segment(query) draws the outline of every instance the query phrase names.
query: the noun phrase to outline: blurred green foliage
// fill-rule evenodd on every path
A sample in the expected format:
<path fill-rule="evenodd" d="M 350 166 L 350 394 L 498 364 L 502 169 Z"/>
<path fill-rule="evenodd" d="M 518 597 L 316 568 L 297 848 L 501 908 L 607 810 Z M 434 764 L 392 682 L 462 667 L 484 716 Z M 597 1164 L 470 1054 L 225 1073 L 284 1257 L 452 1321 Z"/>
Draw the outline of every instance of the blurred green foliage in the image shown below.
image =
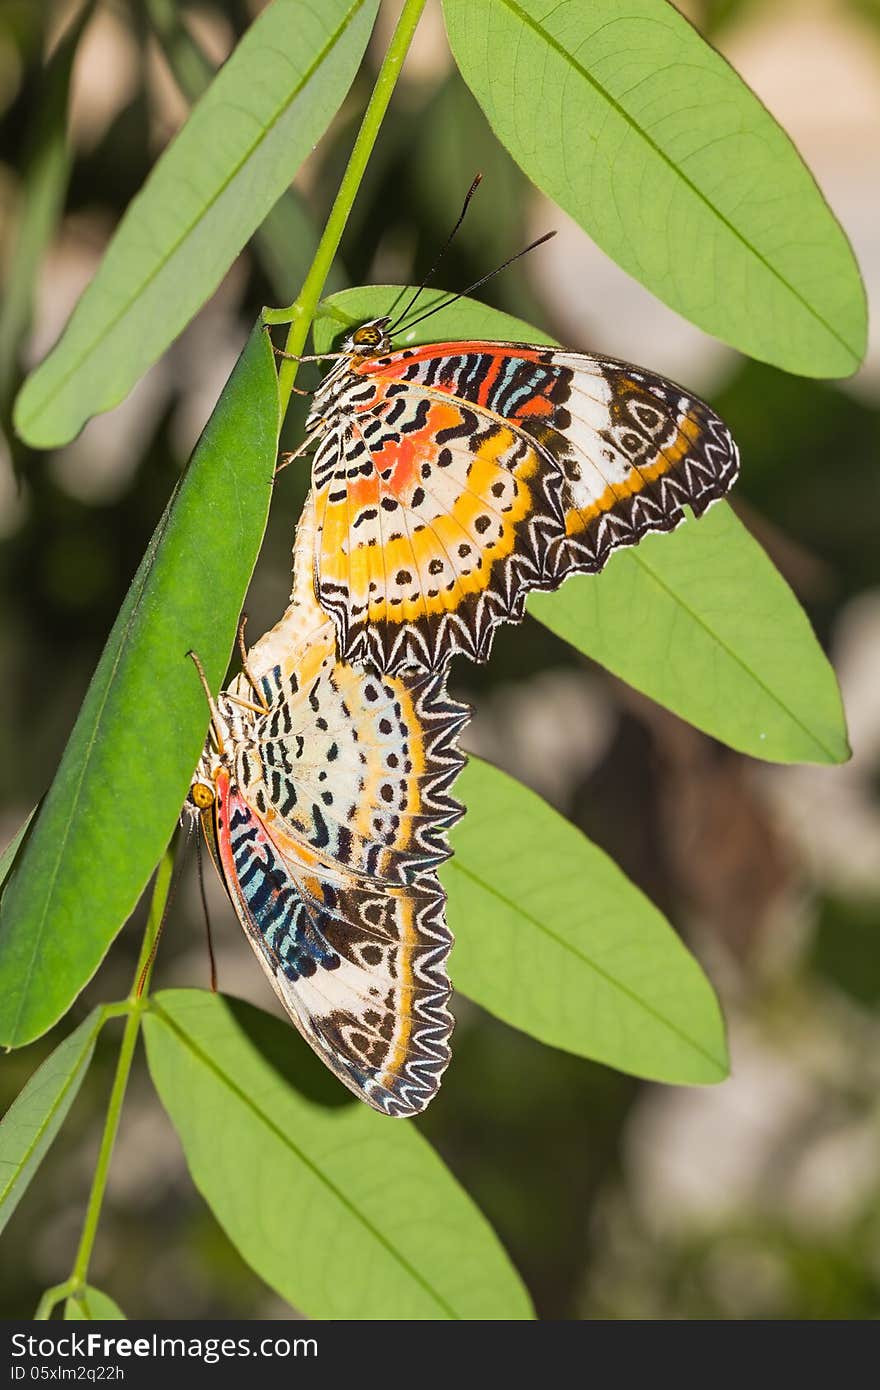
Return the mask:
<path fill-rule="evenodd" d="M 880 1156 L 877 1104 L 880 896 L 810 860 L 748 764 L 604 675 L 534 622 L 499 634 L 491 667 L 454 674 L 459 692 L 477 699 L 503 738 L 505 701 L 537 691 L 540 672 L 572 680 L 597 700 L 612 729 L 589 768 L 575 767 L 553 798 L 675 920 L 691 925 L 691 945 L 717 969 L 735 1024 L 791 1075 L 806 1078 L 807 1100 L 763 1139 L 760 1178 L 737 1189 L 732 1206 L 650 1220 L 657 1169 L 637 1159 L 644 1118 L 668 1093 L 539 1044 L 466 1005 L 459 1007 L 455 1065 L 420 1127 L 484 1211 L 507 1246 L 544 1317 L 875 1318 L 880 1311 L 877 1271 Z M 228 333 L 239 342 L 261 306 L 292 296 L 333 196 L 371 76 L 369 62 L 303 186 L 303 200 L 277 213 L 280 232 L 247 250 L 202 325 L 173 349 L 152 409 L 118 424 L 114 470 L 86 486 L 75 479 L 98 448 L 94 432 L 79 454 L 37 455 L 7 436 L 9 459 L 23 481 L 3 486 L 0 629 L 0 801 L 6 840 L 46 788 L 114 617 L 209 406 L 210 362 Z M 713 402 L 735 430 L 745 461 L 740 512 L 794 587 L 826 645 L 835 642 L 854 602 L 878 586 L 878 395 L 868 379 L 859 390 L 807 381 L 731 357 Z M 344 239 L 341 258 L 350 283 L 417 278 L 426 271 L 475 167 L 491 189 L 444 261 L 443 283 L 462 287 L 528 239 L 529 186 L 483 125 L 461 80 L 440 70 L 399 92 Z M 173 1132 L 144 1081 L 132 1089 L 96 1254 L 93 1281 L 140 1316 L 275 1316 L 288 1311 L 245 1265 L 192 1191 Z M 151 168 L 170 112 L 144 61 L 147 27 L 139 5 L 104 7 L 136 44 L 135 79 L 97 139 L 75 142 L 56 266 L 89 264 Z M 73 1248 L 118 1044 L 114 1023 L 99 1038 L 93 1065 L 66 1123 L 66 1153 L 53 1152 L 9 1225 L 17 1256 L 0 1266 L 0 1308 L 6 1317 L 26 1316 Z M 28 141 L 43 100 L 42 52 L 51 5 L 11 0 L 0 8 L 0 161 L 4 265 L 8 264 Z M 246 607 L 255 631 L 275 620 L 287 594 L 291 528 L 306 482 L 292 469 L 279 482 L 264 552 Z M 91 1004 L 127 988 L 143 922 L 139 912 L 69 1020 L 27 1051 L 2 1059 L 0 1087 L 8 1100 Z M 161 982 L 204 983 L 197 901 L 191 882 L 179 895 L 159 966 Z M 796 1207 L 783 1209 L 792 1173 L 835 1139 L 841 1143 L 823 1181 L 849 1199 L 823 1226 Z M 485 301 L 563 334 L 527 260 L 484 287 Z M 244 0 L 203 0 L 179 8 L 192 32 L 240 33 L 252 13 Z M 760 19 L 770 0 L 706 0 L 694 16 L 713 36 Z M 877 756 L 856 746 L 861 771 L 847 783 L 869 821 L 880 813 Z M 227 952 L 252 967 L 230 914 L 216 925 Z M 571 346 L 602 345 L 602 323 L 594 321 Z M 289 415 L 284 437 L 296 442 L 304 413 L 300 404 Z M 31 353 L 23 340 L 14 366 L 19 380 Z M 874 5 L 856 0 L 847 10 L 876 17 Z"/>

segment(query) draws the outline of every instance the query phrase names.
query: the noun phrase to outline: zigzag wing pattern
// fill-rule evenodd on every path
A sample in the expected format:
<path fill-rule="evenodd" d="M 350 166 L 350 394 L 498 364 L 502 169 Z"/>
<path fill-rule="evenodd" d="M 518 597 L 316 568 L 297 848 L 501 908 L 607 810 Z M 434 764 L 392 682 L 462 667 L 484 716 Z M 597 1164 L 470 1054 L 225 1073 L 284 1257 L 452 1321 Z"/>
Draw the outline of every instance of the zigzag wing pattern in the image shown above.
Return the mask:
<path fill-rule="evenodd" d="M 449 857 L 446 833 L 463 812 L 449 791 L 464 762 L 456 741 L 470 714 L 467 707 L 448 698 L 442 673 L 410 673 L 404 678 L 365 671 L 337 658 L 334 626 L 315 599 L 313 578 L 314 508 L 309 499 L 300 520 L 294 555 L 293 601 L 281 621 L 252 648 L 248 656 L 249 673 L 260 685 L 269 712 L 255 723 L 256 758 L 242 742 L 237 760 L 237 777 L 259 814 L 273 813 L 282 829 L 359 874 L 405 882 Z M 229 693 L 245 700 L 254 698 L 246 679 L 239 676 Z"/>
<path fill-rule="evenodd" d="M 342 651 L 349 660 L 369 662 L 392 674 L 404 667 L 438 668 L 458 651 L 477 661 L 486 660 L 496 624 L 521 619 L 525 594 L 540 581 L 550 540 L 561 528 L 561 475 L 548 463 L 527 434 L 463 402 L 401 382 L 366 381 L 352 374 L 350 389 L 336 395 L 331 422 L 312 463 L 318 528 L 317 575 L 319 600 L 336 621 Z"/>
<path fill-rule="evenodd" d="M 447 696 L 443 672 L 389 676 L 358 669 L 337 659 L 334 627 L 315 600 L 311 576 L 313 512 L 307 504 L 295 553 L 294 600 L 281 622 L 250 650 L 247 676 L 240 676 L 216 703 L 214 731 L 195 776 L 191 797 L 198 804 L 211 852 L 245 932 L 294 1024 L 341 1081 L 375 1108 L 394 1117 L 414 1114 L 431 1101 L 449 1058 L 450 988 L 445 965 L 451 943 L 436 865 L 450 855 L 446 833 L 463 812 L 450 789 L 465 760 L 456 741 L 470 711 Z"/>
<path fill-rule="evenodd" d="M 600 570 L 616 547 L 635 544 L 648 532 L 674 529 L 684 518 L 687 505 L 698 515 L 730 489 L 738 473 L 738 451 L 724 423 L 706 404 L 659 376 L 611 359 L 514 343 L 444 343 L 371 357 L 353 356 L 331 372 L 316 397 L 313 416 L 326 426 L 312 466 L 319 525 L 316 566 L 318 597 L 336 622 L 344 652 L 392 671 L 408 665 L 431 669 L 459 651 L 479 662 L 488 657 L 496 625 L 520 620 L 528 591 L 555 588 L 571 573 Z"/>
<path fill-rule="evenodd" d="M 723 420 L 704 403 L 663 378 L 626 364 L 574 354 L 554 353 L 548 366 L 560 376 L 552 407 L 543 418 L 536 414 L 525 426 L 561 463 L 565 481 L 562 494 L 566 534 L 551 546 L 548 563 L 549 586 L 555 587 L 572 572 L 596 572 L 602 568 L 615 548 L 636 544 L 649 532 L 674 530 L 684 519 L 686 505 L 698 516 L 729 491 L 738 476 L 739 451 Z"/>
<path fill-rule="evenodd" d="M 449 857 L 446 833 L 463 812 L 448 791 L 465 762 L 456 742 L 469 710 L 446 697 L 440 673 L 408 681 L 361 671 L 335 660 L 331 647 L 313 677 L 301 683 L 293 672 L 274 694 L 267 714 L 257 720 L 252 742 L 240 746 L 236 759 L 236 779 L 261 817 L 271 814 L 275 826 L 358 875 L 405 884 Z M 272 676 L 264 678 L 264 688 L 271 687 Z"/>
<path fill-rule="evenodd" d="M 361 368 L 367 374 L 402 378 L 474 403 L 530 435 L 545 454 L 558 461 L 565 477 L 561 494 L 566 533 L 553 541 L 542 587 L 554 587 L 573 571 L 600 569 L 616 546 L 635 544 L 649 531 L 674 529 L 684 518 L 685 504 L 699 516 L 732 486 L 738 474 L 738 450 L 724 422 L 703 402 L 659 375 L 614 359 L 517 344 L 446 343 L 396 354 Z"/>
<path fill-rule="evenodd" d="M 428 875 L 408 885 L 389 885 L 356 878 L 287 837 L 257 815 L 241 790 L 222 774 L 218 778 L 213 830 L 217 857 L 242 925 L 278 996 L 298 1030 L 345 1085 L 376 1109 L 396 1118 L 420 1112 L 436 1092 L 450 1057 L 449 1038 L 454 1023 L 448 1008 L 450 988 L 445 966 L 452 939 L 444 920 L 444 895 Z"/>

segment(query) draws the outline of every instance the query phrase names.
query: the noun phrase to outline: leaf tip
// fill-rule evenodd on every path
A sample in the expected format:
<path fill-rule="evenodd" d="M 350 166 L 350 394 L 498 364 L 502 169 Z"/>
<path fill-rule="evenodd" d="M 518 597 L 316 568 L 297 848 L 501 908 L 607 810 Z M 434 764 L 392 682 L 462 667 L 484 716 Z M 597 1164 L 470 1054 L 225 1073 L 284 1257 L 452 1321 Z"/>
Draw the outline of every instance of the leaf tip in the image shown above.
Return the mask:
<path fill-rule="evenodd" d="M 63 446 L 73 439 L 85 423 L 85 419 L 79 419 L 74 422 L 62 418 L 48 410 L 46 398 L 39 390 L 42 380 L 44 362 L 30 374 L 21 385 L 13 404 L 12 421 L 15 432 L 22 441 L 31 447 L 46 450 Z"/>

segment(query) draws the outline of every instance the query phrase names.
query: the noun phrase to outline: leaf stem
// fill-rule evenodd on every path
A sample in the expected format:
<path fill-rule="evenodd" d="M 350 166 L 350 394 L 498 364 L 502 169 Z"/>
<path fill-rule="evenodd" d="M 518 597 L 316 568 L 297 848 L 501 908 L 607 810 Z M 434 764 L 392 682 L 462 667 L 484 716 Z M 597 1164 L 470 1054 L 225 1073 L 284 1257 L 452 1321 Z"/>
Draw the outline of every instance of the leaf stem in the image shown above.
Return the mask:
<path fill-rule="evenodd" d="M 302 353 L 308 331 L 354 202 L 382 122 L 426 0 L 406 0 L 382 64 L 331 212 L 308 274 L 297 299 L 285 309 L 264 310 L 263 317 L 265 323 L 290 323 L 284 351 L 295 356 Z M 281 363 L 279 374 L 280 417 L 283 422 L 296 377 L 298 362 L 284 359 Z"/>
<path fill-rule="evenodd" d="M 151 956 L 162 919 L 172 877 L 174 850 L 169 848 L 159 865 L 153 890 L 147 922 L 128 999 L 122 1003 L 104 1006 L 103 1018 L 127 1014 L 98 1156 L 79 1244 L 69 1280 L 44 1292 L 35 1314 L 35 1320 L 47 1320 L 59 1301 L 69 1296 L 76 1296 L 85 1286 L 102 1207 L 110 1165 L 142 1015 L 147 1004 L 147 992 L 153 965 Z M 138 996 L 138 984 L 144 974 L 143 992 Z"/>
<path fill-rule="evenodd" d="M 41 1297 L 34 1315 L 34 1321 L 48 1320 L 56 1305 L 73 1293 L 74 1283 L 72 1277 L 62 1283 L 46 1290 Z"/>

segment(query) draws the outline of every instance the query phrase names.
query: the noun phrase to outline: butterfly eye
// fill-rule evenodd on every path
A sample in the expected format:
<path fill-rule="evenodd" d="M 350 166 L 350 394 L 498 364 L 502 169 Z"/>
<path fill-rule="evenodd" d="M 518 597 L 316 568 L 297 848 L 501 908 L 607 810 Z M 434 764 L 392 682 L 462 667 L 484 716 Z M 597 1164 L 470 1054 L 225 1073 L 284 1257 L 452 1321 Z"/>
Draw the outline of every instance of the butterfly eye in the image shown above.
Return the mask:
<path fill-rule="evenodd" d="M 198 809 L 203 810 L 208 809 L 214 802 L 215 798 L 213 790 L 204 783 L 195 783 L 191 788 L 190 793 L 190 797 L 192 801 Z"/>
<path fill-rule="evenodd" d="M 353 336 L 353 342 L 358 346 L 376 346 L 381 340 L 381 335 L 379 331 L 376 327 L 365 326 L 358 329 Z"/>

